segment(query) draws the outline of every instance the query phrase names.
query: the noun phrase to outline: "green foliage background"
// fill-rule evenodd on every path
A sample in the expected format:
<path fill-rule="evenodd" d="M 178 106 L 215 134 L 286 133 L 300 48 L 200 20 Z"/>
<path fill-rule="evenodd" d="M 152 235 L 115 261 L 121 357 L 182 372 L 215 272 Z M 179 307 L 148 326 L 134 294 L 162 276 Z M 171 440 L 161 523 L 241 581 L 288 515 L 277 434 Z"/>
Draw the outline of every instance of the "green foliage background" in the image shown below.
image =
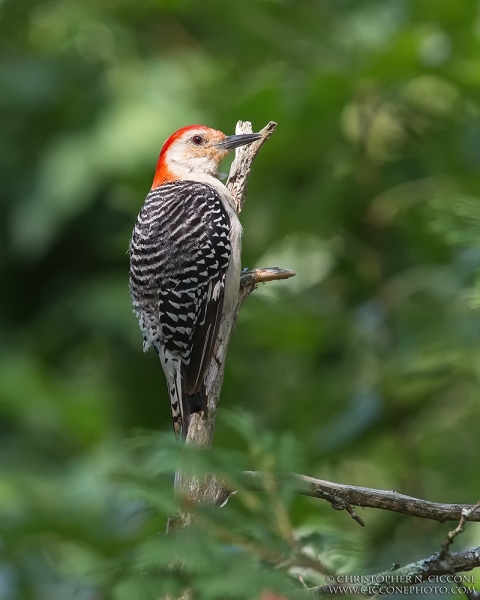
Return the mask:
<path fill-rule="evenodd" d="M 345 483 L 395 490 L 436 501 L 475 503 L 480 497 L 480 4 L 475 0 L 166 0 L 3 0 L 0 4 L 1 253 L 2 289 L 0 354 L 0 598 L 97 599 L 157 598 L 164 586 L 194 585 L 202 598 L 258 598 L 261 590 L 299 587 L 284 571 L 266 567 L 265 548 L 282 556 L 292 555 L 291 537 L 306 536 L 330 567 L 344 572 L 379 571 L 435 553 L 449 526 L 373 511 L 362 511 L 366 529 L 319 501 L 292 497 L 288 488 L 257 494 L 242 491 L 217 513 L 206 512 L 188 539 L 163 536 L 166 516 L 177 506 L 172 496 L 172 474 L 178 462 L 227 473 L 235 482 L 240 469 L 295 470 Z M 161 143 L 178 127 L 198 121 L 232 134 L 237 119 L 251 120 L 257 130 L 273 119 L 280 125 L 255 162 L 244 213 L 244 266 L 280 266 L 297 270 L 296 279 L 262 287 L 244 304 L 230 349 L 213 455 L 186 455 L 173 443 L 165 382 L 155 354 L 142 355 L 140 334 L 129 304 L 127 247 L 135 217 L 148 190 Z M 455 545 L 480 545 L 480 531 L 472 524 Z M 165 566 L 176 557 L 186 559 L 183 575 Z"/>

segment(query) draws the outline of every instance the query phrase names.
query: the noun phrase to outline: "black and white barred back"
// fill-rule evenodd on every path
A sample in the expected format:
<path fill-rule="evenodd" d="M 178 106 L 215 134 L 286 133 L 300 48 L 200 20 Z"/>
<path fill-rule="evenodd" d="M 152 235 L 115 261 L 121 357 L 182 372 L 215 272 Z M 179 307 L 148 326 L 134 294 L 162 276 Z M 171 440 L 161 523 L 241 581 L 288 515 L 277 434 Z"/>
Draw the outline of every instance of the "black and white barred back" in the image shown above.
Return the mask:
<path fill-rule="evenodd" d="M 230 232 L 230 219 L 216 190 L 207 184 L 191 181 L 180 181 L 163 185 L 149 193 L 139 214 L 130 243 L 130 292 L 143 336 L 145 351 L 152 345 L 159 355 L 168 383 L 175 434 L 186 436 L 190 413 L 206 410 L 204 378 L 213 353 L 223 308 L 225 280 L 231 257 Z"/>

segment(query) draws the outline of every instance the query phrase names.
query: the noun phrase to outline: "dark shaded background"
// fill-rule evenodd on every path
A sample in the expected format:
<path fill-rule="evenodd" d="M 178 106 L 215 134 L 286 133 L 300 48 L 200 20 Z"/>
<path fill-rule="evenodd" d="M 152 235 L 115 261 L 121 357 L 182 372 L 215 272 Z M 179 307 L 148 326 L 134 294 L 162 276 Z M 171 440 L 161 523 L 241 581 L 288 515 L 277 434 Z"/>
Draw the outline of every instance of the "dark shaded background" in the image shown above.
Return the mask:
<path fill-rule="evenodd" d="M 243 307 L 231 345 L 220 413 L 240 407 L 253 415 L 258 428 L 301 441 L 293 450 L 306 473 L 341 482 L 395 490 L 437 501 L 474 503 L 479 499 L 480 369 L 480 4 L 473 0 L 241 0 L 143 0 L 4 0 L 0 3 L 1 267 L 2 275 L 0 390 L 0 598 L 147 598 L 137 587 L 138 564 L 126 589 L 112 564 L 126 564 L 156 527 L 126 540 L 123 497 L 109 474 L 118 467 L 119 447 L 138 430 L 171 430 L 166 385 L 155 353 L 142 354 L 141 337 L 129 303 L 127 246 L 135 217 L 148 190 L 161 143 L 173 130 L 196 121 L 233 134 L 237 119 L 251 120 L 256 131 L 272 119 L 279 127 L 256 161 L 242 218 L 244 229 L 243 266 L 280 266 L 297 270 L 296 279 L 262 287 Z M 299 498 L 290 507 L 294 527 L 319 531 L 331 544 L 328 556 L 344 556 L 343 569 L 387 569 L 392 562 L 406 563 L 436 551 L 449 526 L 368 510 L 366 530 L 319 502 Z M 246 442 L 221 419 L 217 426 L 216 447 L 242 452 Z M 469 526 L 457 546 L 480 545 L 479 527 Z M 222 587 L 201 597 L 222 598 Z M 83 583 L 95 571 L 94 583 Z"/>

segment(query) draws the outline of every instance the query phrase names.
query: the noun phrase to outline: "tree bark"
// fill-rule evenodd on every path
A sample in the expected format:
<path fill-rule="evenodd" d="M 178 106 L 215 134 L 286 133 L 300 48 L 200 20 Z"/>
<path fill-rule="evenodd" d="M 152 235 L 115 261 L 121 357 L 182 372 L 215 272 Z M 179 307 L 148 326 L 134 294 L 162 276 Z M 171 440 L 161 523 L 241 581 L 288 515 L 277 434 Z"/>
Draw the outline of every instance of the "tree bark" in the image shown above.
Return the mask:
<path fill-rule="evenodd" d="M 437 521 L 442 523 L 448 521 L 457 521 L 463 517 L 467 521 L 480 522 L 480 504 L 473 505 L 465 504 L 446 504 L 429 501 L 405 495 L 392 490 L 382 490 L 336 483 L 307 476 L 293 473 L 272 475 L 279 483 L 283 480 L 293 481 L 296 494 L 323 499 L 330 503 L 335 510 L 347 510 L 352 518 L 364 527 L 364 522 L 353 509 L 353 507 L 374 508 Z M 245 487 L 252 490 L 262 491 L 264 487 L 262 481 L 265 474 L 261 472 L 248 471 L 244 473 L 245 479 Z M 224 489 L 223 494 L 219 494 L 219 502 L 224 502 L 232 492 Z M 268 476 L 273 477 L 269 472 Z"/>

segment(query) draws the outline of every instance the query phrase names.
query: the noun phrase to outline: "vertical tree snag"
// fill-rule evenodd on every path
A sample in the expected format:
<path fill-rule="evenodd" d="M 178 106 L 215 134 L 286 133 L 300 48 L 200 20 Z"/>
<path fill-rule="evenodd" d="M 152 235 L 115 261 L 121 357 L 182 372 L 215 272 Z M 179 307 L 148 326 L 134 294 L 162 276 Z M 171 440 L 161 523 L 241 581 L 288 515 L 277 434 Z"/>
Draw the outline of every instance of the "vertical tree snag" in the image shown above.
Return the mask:
<path fill-rule="evenodd" d="M 294 272 L 274 267 L 243 272 L 239 286 L 238 301 L 231 311 L 223 316 L 213 358 L 205 378 L 208 401 L 208 414 L 193 413 L 191 417 L 186 443 L 201 447 L 210 447 L 213 439 L 217 406 L 219 402 L 224 373 L 227 350 L 231 335 L 241 306 L 250 292 L 254 290 L 258 283 L 288 278 L 294 276 Z M 226 186 L 232 194 L 235 200 L 237 213 L 240 213 L 245 201 L 247 186 L 252 164 L 262 145 L 274 133 L 276 122 L 270 122 L 258 133 L 262 134 L 261 139 L 249 145 L 238 148 L 230 170 Z M 203 478 L 189 477 L 177 471 L 175 487 L 187 496 L 190 502 L 199 503 L 217 503 L 225 489 L 213 477 Z M 169 521 L 169 528 L 177 528 L 187 525 L 190 521 L 190 515 L 186 513 Z M 236 127 L 236 134 L 252 133 L 252 123 L 239 121 Z"/>

